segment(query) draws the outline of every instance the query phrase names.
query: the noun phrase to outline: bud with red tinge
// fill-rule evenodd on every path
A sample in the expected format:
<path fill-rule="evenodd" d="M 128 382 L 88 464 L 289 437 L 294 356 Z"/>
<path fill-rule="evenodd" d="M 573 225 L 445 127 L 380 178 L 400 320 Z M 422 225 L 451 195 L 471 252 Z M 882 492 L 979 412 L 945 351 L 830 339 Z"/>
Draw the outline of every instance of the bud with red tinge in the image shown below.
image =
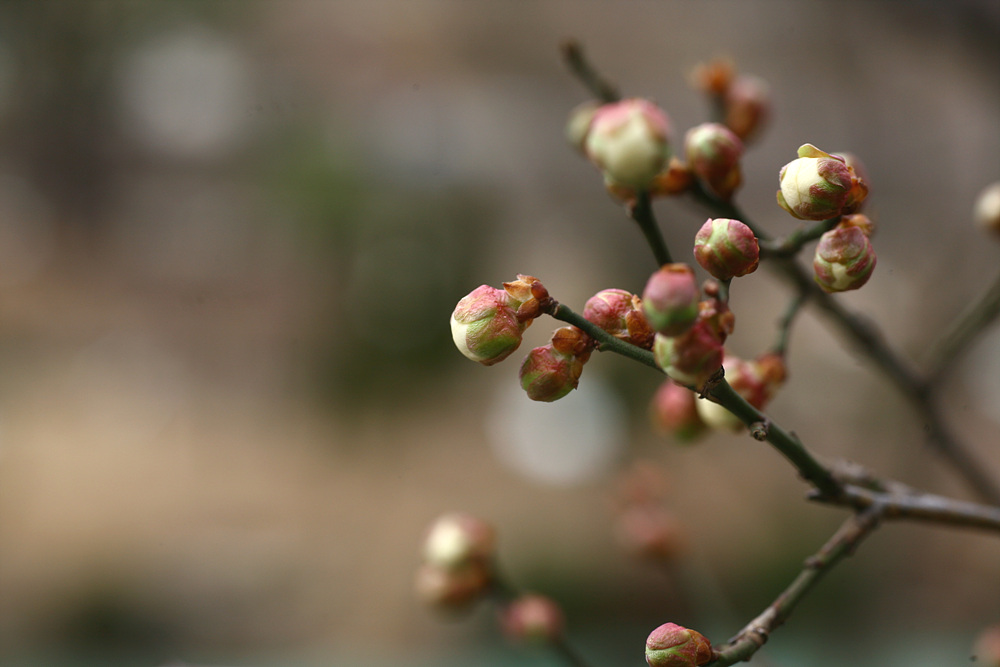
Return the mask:
<path fill-rule="evenodd" d="M 530 399 L 543 402 L 551 402 L 564 397 L 577 387 L 584 365 L 589 358 L 593 347 L 593 341 L 576 327 L 562 327 L 555 332 L 550 343 L 544 346 L 534 348 L 524 360 L 519 373 L 520 383 Z"/>
<path fill-rule="evenodd" d="M 974 219 L 981 228 L 1000 237 L 1000 181 L 983 189 L 976 199 L 974 210 Z"/>
<path fill-rule="evenodd" d="M 648 100 L 633 98 L 601 106 L 590 121 L 585 143 L 586 154 L 592 162 L 602 170 L 609 184 L 637 188 L 648 188 L 655 178 L 666 167 L 669 156 L 670 123 L 665 113 Z"/>
<path fill-rule="evenodd" d="M 700 417 L 696 404 L 698 399 L 691 390 L 678 384 L 672 380 L 668 379 L 661 384 L 651 402 L 651 413 L 654 424 L 660 431 L 670 434 L 682 442 L 687 442 L 694 439 L 705 431 L 706 426 Z"/>
<path fill-rule="evenodd" d="M 723 281 L 753 273 L 759 265 L 759 247 L 757 239 L 750 228 L 738 220 L 720 218 L 708 220 L 701 228 L 695 238 L 694 256 L 698 263 L 715 278 Z"/>
<path fill-rule="evenodd" d="M 550 598 L 536 594 L 524 594 L 508 603 L 501 613 L 500 621 L 505 634 L 516 641 L 537 642 L 542 643 L 554 641 L 562 636 L 564 625 L 564 619 L 561 609 Z"/>
<path fill-rule="evenodd" d="M 727 89 L 724 100 L 725 118 L 725 125 L 745 142 L 750 142 L 757 136 L 769 118 L 771 109 L 769 85 L 762 79 L 751 75 L 744 75 L 736 78 Z"/>
<path fill-rule="evenodd" d="M 861 227 L 851 226 L 839 226 L 822 235 L 817 245 L 813 264 L 815 280 L 825 292 L 839 292 L 858 289 L 868 281 L 876 265 L 876 255 L 869 239 Z"/>
<path fill-rule="evenodd" d="M 741 182 L 740 162 L 743 152 L 743 142 L 729 129 L 720 123 L 704 123 L 688 130 L 685 137 L 685 146 L 686 158 L 692 172 L 696 175 L 716 194 L 724 199 L 729 199 Z"/>
<path fill-rule="evenodd" d="M 451 317 L 451 329 L 456 347 L 468 358 L 487 366 L 500 362 L 514 352 L 520 345 L 523 333 L 532 320 L 518 320 L 517 307 L 506 291 L 484 284 L 459 301 Z"/>
<path fill-rule="evenodd" d="M 423 563 L 417 573 L 416 586 L 418 596 L 427 603 L 444 610 L 459 611 L 465 610 L 489 591 L 493 582 L 493 561 L 496 545 L 495 533 L 492 526 L 477 517 L 462 513 L 450 513 L 440 517 L 432 524 L 425 537 L 422 552 Z"/>
<path fill-rule="evenodd" d="M 643 312 L 640 298 L 622 289 L 606 289 L 596 294 L 586 302 L 583 313 L 583 317 L 611 335 L 646 349 L 651 349 L 654 334 Z"/>
<path fill-rule="evenodd" d="M 650 325 L 657 333 L 667 336 L 676 336 L 688 330 L 694 323 L 698 316 L 699 291 L 693 271 L 685 264 L 676 263 L 664 265 L 650 277 L 645 287 L 642 298 L 644 312 Z"/>
<path fill-rule="evenodd" d="M 668 623 L 660 626 L 653 631 L 646 640 L 646 661 L 650 667 L 696 667 L 710 662 L 713 658 L 713 651 L 710 643 L 704 636 L 697 632 L 672 623 Z"/>
<path fill-rule="evenodd" d="M 852 173 L 843 158 L 827 154 L 808 143 L 798 149 L 798 158 L 782 167 L 779 175 L 780 189 L 777 194 L 778 204 L 796 218 L 810 220 L 825 220 L 852 210 L 845 210 L 850 200 L 855 208 L 864 197 L 859 191 L 860 182 Z"/>
<path fill-rule="evenodd" d="M 590 100 L 579 105 L 571 111 L 565 130 L 566 139 L 571 146 L 579 152 L 585 154 L 586 141 L 590 126 L 596 112 L 602 105 L 598 100 Z"/>

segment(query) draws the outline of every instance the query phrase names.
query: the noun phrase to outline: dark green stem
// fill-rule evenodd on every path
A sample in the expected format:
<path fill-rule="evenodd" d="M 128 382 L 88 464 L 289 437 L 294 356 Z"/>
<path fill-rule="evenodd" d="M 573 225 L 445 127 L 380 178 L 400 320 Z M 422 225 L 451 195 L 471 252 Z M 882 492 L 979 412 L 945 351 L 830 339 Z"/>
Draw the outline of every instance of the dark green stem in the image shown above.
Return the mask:
<path fill-rule="evenodd" d="M 554 318 L 572 325 L 582 330 L 597 342 L 599 351 L 613 351 L 662 372 L 650 351 L 612 336 L 599 327 L 564 305 L 552 300 L 551 304 L 544 311 Z"/>
<path fill-rule="evenodd" d="M 760 254 L 762 258 L 777 257 L 791 257 L 797 254 L 805 244 L 817 239 L 835 227 L 840 220 L 840 216 L 815 223 L 807 227 L 803 227 L 783 238 L 763 241 L 760 242 Z"/>
<path fill-rule="evenodd" d="M 1000 316 L 1000 274 L 984 292 L 969 305 L 937 343 L 932 346 L 927 371 L 928 383 L 938 382 L 953 365 L 960 355 L 981 332 Z"/>
<path fill-rule="evenodd" d="M 616 87 L 600 76 L 585 57 L 582 48 L 576 40 L 567 40 L 561 46 L 562 55 L 566 63 L 572 72 L 596 98 L 605 103 L 612 103 L 622 99 Z"/>
<path fill-rule="evenodd" d="M 659 266 L 673 262 L 668 248 L 664 240 L 652 210 L 651 197 L 647 191 L 640 191 L 635 201 L 630 203 L 628 207 L 629 215 L 639 226 Z"/>
<path fill-rule="evenodd" d="M 799 292 L 797 296 L 790 301 L 778 324 L 778 337 L 776 342 L 772 349 L 774 353 L 781 355 L 785 354 L 788 346 L 790 335 L 791 326 L 796 316 L 806 302 L 807 298 L 806 294 Z"/>

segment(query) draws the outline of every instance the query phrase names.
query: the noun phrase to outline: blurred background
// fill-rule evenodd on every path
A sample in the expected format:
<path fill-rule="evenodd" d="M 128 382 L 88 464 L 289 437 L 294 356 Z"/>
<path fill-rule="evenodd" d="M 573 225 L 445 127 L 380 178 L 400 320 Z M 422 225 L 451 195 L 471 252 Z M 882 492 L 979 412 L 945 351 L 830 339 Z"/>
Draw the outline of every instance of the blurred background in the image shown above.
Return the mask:
<path fill-rule="evenodd" d="M 557 299 L 577 308 L 603 287 L 640 291 L 655 262 L 594 169 L 566 146 L 562 130 L 569 111 L 588 96 L 559 61 L 558 43 L 573 36 L 626 94 L 648 96 L 668 110 L 677 136 L 708 117 L 708 105 L 687 83 L 692 66 L 721 54 L 772 84 L 774 119 L 746 157 L 740 203 L 769 232 L 787 234 L 796 224 L 774 204 L 778 170 L 803 142 L 860 155 L 870 175 L 879 265 L 868 287 L 837 298 L 881 322 L 889 340 L 914 361 L 997 270 L 1000 247 L 975 231 L 970 215 L 976 193 L 1000 177 L 1000 6 L 993 0 L 882 2 L 703 1 L 699 2 L 317 1 L 268 2 L 7 2 L 0 5 L 0 664 L 18 667 L 96 665 L 451 666 L 557 665 L 545 652 L 509 646 L 495 632 L 494 612 L 485 606 L 459 622 L 439 618 L 414 599 L 412 581 L 423 531 L 437 514 L 461 508 L 493 521 L 500 535 L 500 561 L 514 582 L 563 602 L 571 639 L 597 665 L 642 665 L 643 639 L 658 624 L 675 620 L 722 641 L 768 604 L 842 520 L 844 512 L 803 502 L 805 487 L 776 453 L 742 435 L 718 434 L 686 448 L 652 430 L 647 407 L 659 377 L 632 363 L 595 354 L 576 393 L 554 405 L 535 405 L 519 394 L 516 359 L 487 370 L 456 353 L 445 322 L 458 299 L 479 285 L 537 275 Z M 886 525 L 811 595 L 759 656 L 768 665 L 946 666 L 968 664 L 974 635 L 1000 618 L 1000 540 L 968 531 Z M 857 459 L 881 473 L 933 491 L 968 497 L 966 489 L 923 441 L 921 420 L 808 311 L 793 332 L 789 384 L 770 412 L 823 457 Z M 638 459 L 664 470 L 667 506 L 680 523 L 685 547 L 667 568 L 630 559 L 615 539 L 615 480 Z M 1000 475 L 1000 331 L 993 327 L 947 379 L 947 419 L 995 475 Z M 733 352 L 749 358 L 769 345 L 789 291 L 764 269 L 735 285 Z M 683 202 L 663 201 L 656 209 L 675 256 L 681 256 L 707 214 Z M 523 350 L 544 343 L 556 324 L 542 320 L 529 330 Z"/>

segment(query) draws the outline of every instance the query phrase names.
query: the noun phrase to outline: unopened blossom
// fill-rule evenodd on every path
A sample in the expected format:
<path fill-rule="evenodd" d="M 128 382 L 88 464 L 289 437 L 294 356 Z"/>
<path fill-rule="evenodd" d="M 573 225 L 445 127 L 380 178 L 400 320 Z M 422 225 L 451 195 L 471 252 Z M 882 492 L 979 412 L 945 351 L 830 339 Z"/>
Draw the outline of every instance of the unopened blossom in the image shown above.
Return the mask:
<path fill-rule="evenodd" d="M 759 258 L 759 246 L 757 238 L 748 226 L 737 220 L 721 218 L 707 220 L 695 237 L 694 257 L 699 264 L 714 277 L 720 280 L 728 280 L 754 272 L 758 268 Z"/>
<path fill-rule="evenodd" d="M 876 254 L 868 237 L 861 227 L 849 226 L 839 226 L 823 234 L 816 248 L 813 265 L 815 281 L 827 292 L 839 292 L 858 289 L 868 281 L 876 265 Z"/>
<path fill-rule="evenodd" d="M 996 235 L 1000 235 L 1000 182 L 996 182 L 983 189 L 977 197 L 974 207 L 974 219 L 981 228 Z"/>
<path fill-rule="evenodd" d="M 654 334 L 643 311 L 641 298 L 622 289 L 606 289 L 596 294 L 585 303 L 583 317 L 611 335 L 646 349 L 651 348 Z"/>
<path fill-rule="evenodd" d="M 702 635 L 696 631 L 671 623 L 666 623 L 656 628 L 647 638 L 645 655 L 649 667 L 697 667 L 711 661 L 713 657 L 711 643 Z"/>
<path fill-rule="evenodd" d="M 520 368 L 519 377 L 522 388 L 533 401 L 551 402 L 564 397 L 577 387 L 584 365 L 589 358 L 593 347 L 593 341 L 582 332 L 574 327 L 562 327 L 555 332 L 549 344 L 534 348 L 524 360 Z"/>
<path fill-rule="evenodd" d="M 679 335 L 691 327 L 698 316 L 699 289 L 692 269 L 684 263 L 665 264 L 649 278 L 642 295 L 643 310 L 652 329 L 658 333 L 668 336 Z"/>
<path fill-rule="evenodd" d="M 670 154 L 669 140 L 670 134 L 670 123 L 665 113 L 650 101 L 636 97 L 601 106 L 590 121 L 585 143 L 586 154 L 595 165 L 602 170 L 610 184 L 634 188 L 647 188 L 667 164 Z"/>
<path fill-rule="evenodd" d="M 824 152 L 808 143 L 798 149 L 798 158 L 782 167 L 779 176 L 780 188 L 777 194 L 778 204 L 796 218 L 810 220 L 825 220 L 849 211 L 845 211 L 849 195 L 855 195 L 859 182 L 852 174 L 844 159 Z M 854 201 L 855 207 L 861 201 Z"/>
<path fill-rule="evenodd" d="M 558 639 L 562 634 L 565 622 L 562 611 L 552 599 L 538 594 L 524 594 L 507 603 L 501 612 L 500 621 L 505 635 L 516 641 L 545 643 Z"/>
<path fill-rule="evenodd" d="M 687 162 L 692 172 L 712 191 L 727 200 L 741 183 L 740 160 L 743 154 L 743 143 L 738 136 L 725 126 L 719 123 L 704 123 L 688 130 L 685 136 L 685 153 Z"/>

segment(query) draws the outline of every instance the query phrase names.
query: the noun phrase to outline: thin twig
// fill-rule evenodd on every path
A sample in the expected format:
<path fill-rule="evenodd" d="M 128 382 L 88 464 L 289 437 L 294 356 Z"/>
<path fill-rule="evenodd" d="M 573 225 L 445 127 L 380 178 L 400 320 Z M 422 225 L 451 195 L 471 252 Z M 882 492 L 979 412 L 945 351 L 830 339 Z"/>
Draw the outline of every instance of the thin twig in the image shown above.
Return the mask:
<path fill-rule="evenodd" d="M 628 342 L 618 339 L 584 318 L 578 313 L 552 299 L 545 312 L 554 318 L 572 325 L 582 330 L 592 338 L 598 342 L 598 351 L 612 351 L 632 359 L 661 372 L 663 371 L 656 363 L 652 352 Z"/>
<path fill-rule="evenodd" d="M 605 103 L 612 103 L 618 101 L 621 97 L 616 87 L 600 76 L 585 57 L 581 46 L 577 41 L 570 39 L 562 43 L 561 48 L 563 58 L 572 72 L 596 98 Z"/>
<path fill-rule="evenodd" d="M 794 257 L 806 243 L 819 238 L 825 233 L 835 227 L 840 220 L 840 216 L 815 223 L 807 227 L 803 226 L 794 232 L 783 238 L 760 241 L 760 254 L 762 258 L 777 257 Z"/>
<path fill-rule="evenodd" d="M 791 326 L 795 317 L 807 300 L 807 294 L 799 292 L 797 296 L 790 300 L 778 324 L 778 335 L 777 340 L 772 349 L 773 352 L 780 355 L 784 355 L 787 350 L 790 334 Z"/>
<path fill-rule="evenodd" d="M 1000 316 L 1000 273 L 992 284 L 976 299 L 967 307 L 950 328 L 931 348 L 926 374 L 929 383 L 936 383 L 952 368 L 960 355 L 979 334 Z"/>
<path fill-rule="evenodd" d="M 851 516 L 823 546 L 816 554 L 806 560 L 804 567 L 788 587 L 759 615 L 748 624 L 731 640 L 717 650 L 716 659 L 705 667 L 724 667 L 747 660 L 763 646 L 772 632 L 783 624 L 808 591 L 828 572 L 845 557 L 851 555 L 859 543 L 875 529 L 881 516 L 881 507 L 875 505 Z"/>
<path fill-rule="evenodd" d="M 673 262 L 668 248 L 664 240 L 653 212 L 649 193 L 645 191 L 640 191 L 635 200 L 628 205 L 628 211 L 630 216 L 639 226 L 659 266 Z"/>

